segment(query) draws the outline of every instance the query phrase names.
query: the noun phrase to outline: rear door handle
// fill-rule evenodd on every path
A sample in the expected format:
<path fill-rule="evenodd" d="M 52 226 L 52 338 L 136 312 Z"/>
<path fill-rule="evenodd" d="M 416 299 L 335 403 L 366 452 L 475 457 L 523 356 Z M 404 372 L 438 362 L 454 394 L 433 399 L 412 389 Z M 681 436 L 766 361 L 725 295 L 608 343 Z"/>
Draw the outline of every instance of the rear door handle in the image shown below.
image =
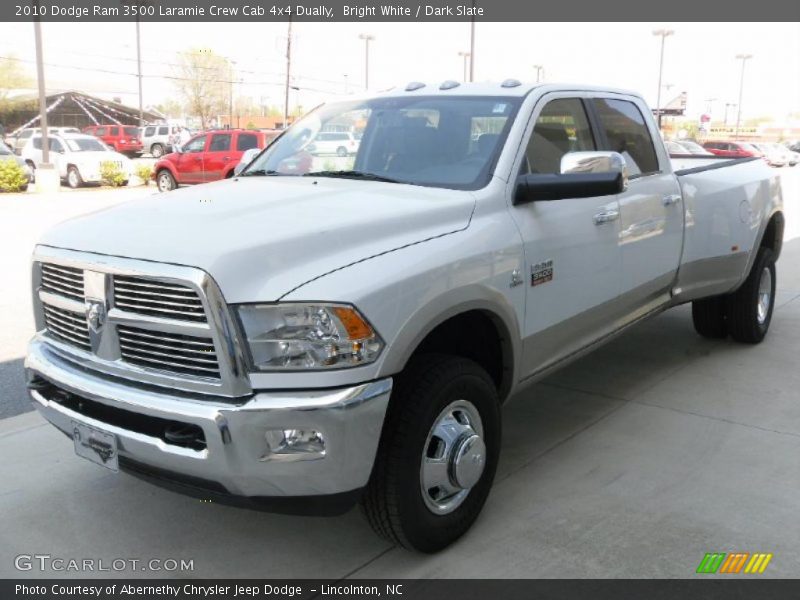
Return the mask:
<path fill-rule="evenodd" d="M 681 199 L 681 195 L 677 194 L 667 195 L 662 198 L 663 206 L 670 206 L 679 203 Z"/>
<path fill-rule="evenodd" d="M 606 223 L 612 222 L 619 218 L 619 210 L 613 209 L 609 209 L 600 212 L 594 215 L 593 220 L 595 225 L 600 225 Z"/>

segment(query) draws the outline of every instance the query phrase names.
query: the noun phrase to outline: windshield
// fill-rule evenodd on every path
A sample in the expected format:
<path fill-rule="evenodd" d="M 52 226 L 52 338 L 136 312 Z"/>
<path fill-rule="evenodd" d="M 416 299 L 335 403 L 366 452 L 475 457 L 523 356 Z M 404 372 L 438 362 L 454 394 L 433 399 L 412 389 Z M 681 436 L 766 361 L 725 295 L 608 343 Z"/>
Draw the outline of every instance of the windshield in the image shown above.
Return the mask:
<path fill-rule="evenodd" d="M 88 138 L 83 139 L 65 139 L 65 142 L 69 149 L 74 152 L 91 151 L 106 151 L 107 147 L 102 144 L 99 140 Z"/>
<path fill-rule="evenodd" d="M 368 179 L 456 189 L 477 189 L 486 185 L 520 102 L 519 98 L 491 97 L 474 97 L 413 96 L 399 98 L 395 97 L 336 103 L 320 107 L 293 125 L 250 165 L 243 175 L 308 175 Z"/>

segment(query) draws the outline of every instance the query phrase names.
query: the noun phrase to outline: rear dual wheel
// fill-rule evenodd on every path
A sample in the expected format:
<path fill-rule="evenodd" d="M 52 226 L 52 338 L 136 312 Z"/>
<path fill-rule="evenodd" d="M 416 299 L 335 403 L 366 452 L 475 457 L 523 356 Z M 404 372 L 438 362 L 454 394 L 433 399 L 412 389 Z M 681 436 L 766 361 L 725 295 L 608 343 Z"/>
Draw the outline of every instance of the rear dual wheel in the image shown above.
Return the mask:
<path fill-rule="evenodd" d="M 725 338 L 728 334 L 736 341 L 753 344 L 761 342 L 767 334 L 771 321 L 775 300 L 776 278 L 775 256 L 771 249 L 762 247 L 758 252 L 756 259 L 747 278 L 740 288 L 731 294 L 693 301 L 692 312 L 694 325 L 697 332 L 705 337 L 714 338 Z"/>

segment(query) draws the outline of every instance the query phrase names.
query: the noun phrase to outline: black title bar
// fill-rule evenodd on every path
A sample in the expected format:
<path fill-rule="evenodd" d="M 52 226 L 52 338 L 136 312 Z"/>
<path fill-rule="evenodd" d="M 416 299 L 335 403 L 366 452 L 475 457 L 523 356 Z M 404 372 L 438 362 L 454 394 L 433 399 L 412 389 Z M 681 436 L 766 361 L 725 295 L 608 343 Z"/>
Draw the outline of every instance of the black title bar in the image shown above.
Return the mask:
<path fill-rule="evenodd" d="M 25 22 L 35 20 L 62 22 L 88 21 L 93 22 L 146 21 L 183 22 L 284 22 L 290 20 L 304 22 L 418 22 L 475 21 L 494 22 L 544 21 L 661 21 L 678 22 L 701 21 L 745 21 L 756 22 L 779 21 L 796 21 L 798 17 L 796 4 L 786 0 L 704 0 L 700 2 L 693 0 L 644 1 L 640 0 L 573 0 L 569 2 L 517 0 L 315 0 L 300 1 L 280 0 L 1 0 L 0 5 L 0 21 Z"/>

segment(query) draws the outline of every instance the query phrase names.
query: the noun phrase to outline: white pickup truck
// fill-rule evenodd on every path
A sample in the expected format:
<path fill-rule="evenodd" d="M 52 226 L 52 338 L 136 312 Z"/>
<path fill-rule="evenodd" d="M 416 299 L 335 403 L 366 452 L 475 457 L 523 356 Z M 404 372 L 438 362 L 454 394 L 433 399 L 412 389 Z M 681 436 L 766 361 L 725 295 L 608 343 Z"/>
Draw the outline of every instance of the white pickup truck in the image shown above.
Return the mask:
<path fill-rule="evenodd" d="M 703 336 L 755 343 L 765 338 L 775 299 L 775 263 L 781 251 L 784 222 L 780 182 L 763 161 L 690 158 L 670 162 L 646 103 L 635 93 L 583 86 L 526 85 L 510 80 L 498 84 L 416 83 L 372 97 L 325 104 L 297 122 L 233 179 L 173 192 L 65 222 L 47 233 L 33 256 L 32 282 L 37 330 L 26 360 L 29 392 L 40 413 L 73 439 L 76 453 L 95 462 L 201 498 L 288 513 L 337 514 L 360 502 L 373 529 L 393 542 L 425 552 L 440 550 L 464 533 L 478 516 L 492 485 L 500 447 L 502 404 L 528 385 L 644 319 L 676 305 L 692 302 L 695 328 Z M 363 133 L 355 157 L 316 157 L 307 148 L 321 130 Z"/>

